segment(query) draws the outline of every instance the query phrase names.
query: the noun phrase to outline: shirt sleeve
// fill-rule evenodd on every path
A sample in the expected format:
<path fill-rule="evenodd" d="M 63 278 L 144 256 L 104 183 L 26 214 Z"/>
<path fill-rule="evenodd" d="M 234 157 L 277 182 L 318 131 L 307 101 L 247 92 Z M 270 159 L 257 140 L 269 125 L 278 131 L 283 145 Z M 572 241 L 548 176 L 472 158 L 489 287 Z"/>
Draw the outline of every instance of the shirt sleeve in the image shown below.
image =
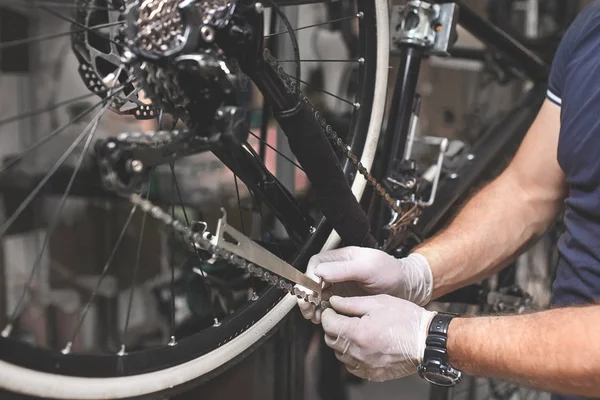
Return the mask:
<path fill-rule="evenodd" d="M 578 15 L 564 35 L 554 57 L 548 83 L 547 98 L 554 103 L 561 106 L 565 87 L 565 83 L 567 80 L 568 65 L 574 48 L 578 45 L 582 35 L 589 23 L 590 15 L 594 15 L 594 13 L 587 12 L 591 6 L 589 6 Z"/>
<path fill-rule="evenodd" d="M 570 51 L 568 42 L 570 42 L 569 38 L 566 34 L 562 40 L 554 57 L 551 69 L 548 83 L 547 98 L 554 103 L 560 106 L 562 105 L 562 98 L 567 65 Z"/>

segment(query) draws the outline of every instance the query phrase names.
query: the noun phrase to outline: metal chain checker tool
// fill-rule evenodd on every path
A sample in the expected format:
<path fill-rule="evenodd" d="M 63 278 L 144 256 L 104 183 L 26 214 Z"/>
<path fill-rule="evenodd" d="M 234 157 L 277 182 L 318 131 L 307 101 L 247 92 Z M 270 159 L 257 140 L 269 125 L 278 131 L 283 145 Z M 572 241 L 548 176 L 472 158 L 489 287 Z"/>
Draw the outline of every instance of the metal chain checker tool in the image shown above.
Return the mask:
<path fill-rule="evenodd" d="M 283 290 L 299 298 L 322 308 L 327 308 L 330 304 L 321 298 L 322 289 L 321 285 L 268 251 L 227 224 L 225 212 L 219 222 L 216 235 L 212 235 L 206 229 L 206 223 L 201 223 L 205 229 L 201 232 L 197 232 L 138 194 L 129 195 L 130 202 L 137 206 L 157 220 L 179 234 L 194 247 L 207 251 L 213 255 L 213 259 L 222 259 L 271 285 Z M 305 288 L 314 291 L 311 295 L 294 284 L 301 285 Z"/>

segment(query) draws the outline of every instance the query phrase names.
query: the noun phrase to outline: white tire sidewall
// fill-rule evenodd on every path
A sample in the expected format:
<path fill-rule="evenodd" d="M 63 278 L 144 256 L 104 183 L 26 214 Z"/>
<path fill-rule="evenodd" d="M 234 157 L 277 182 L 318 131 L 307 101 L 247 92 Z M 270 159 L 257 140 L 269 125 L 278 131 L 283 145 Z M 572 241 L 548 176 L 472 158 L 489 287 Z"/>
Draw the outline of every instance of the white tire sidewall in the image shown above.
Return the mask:
<path fill-rule="evenodd" d="M 180 365 L 163 370 L 139 375 L 113 378 L 90 378 L 72 377 L 35 371 L 0 361 L 0 388 L 15 392 L 37 397 L 48 397 L 58 399 L 116 399 L 147 395 L 169 389 L 193 380 L 218 368 L 242 354 L 272 330 L 297 304 L 296 298 L 290 295 L 284 298 L 261 319 L 233 340 L 205 355 Z M 388 2 L 383 0 L 374 0 L 377 23 L 377 67 L 372 111 L 361 162 L 369 171 L 372 166 L 380 134 L 385 106 L 387 89 L 389 54 L 389 31 Z M 362 197 L 367 183 L 362 175 L 358 174 L 351 189 L 358 200 Z M 329 250 L 338 246 L 341 240 L 335 231 L 331 233 L 322 250 Z"/>

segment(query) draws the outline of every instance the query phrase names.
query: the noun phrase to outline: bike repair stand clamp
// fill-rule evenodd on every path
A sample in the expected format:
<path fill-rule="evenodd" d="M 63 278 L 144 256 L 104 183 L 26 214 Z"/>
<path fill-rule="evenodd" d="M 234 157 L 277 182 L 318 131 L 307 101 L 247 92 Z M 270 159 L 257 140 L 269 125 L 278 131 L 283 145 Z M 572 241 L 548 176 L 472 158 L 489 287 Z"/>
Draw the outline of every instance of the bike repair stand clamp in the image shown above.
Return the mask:
<path fill-rule="evenodd" d="M 393 6 L 390 17 L 392 52 L 398 52 L 402 45 L 410 45 L 425 48 L 427 55 L 450 56 L 449 50 L 457 39 L 458 6 L 456 3 L 434 4 L 419 0 L 410 0 L 404 5 Z"/>

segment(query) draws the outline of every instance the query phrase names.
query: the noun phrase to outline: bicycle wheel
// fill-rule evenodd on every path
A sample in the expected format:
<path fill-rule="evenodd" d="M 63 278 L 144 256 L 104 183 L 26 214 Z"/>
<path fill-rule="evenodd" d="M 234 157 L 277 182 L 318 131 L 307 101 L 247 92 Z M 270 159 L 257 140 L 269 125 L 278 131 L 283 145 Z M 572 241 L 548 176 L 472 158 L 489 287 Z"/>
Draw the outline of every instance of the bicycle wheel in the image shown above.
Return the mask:
<path fill-rule="evenodd" d="M 106 240 L 108 250 L 93 282 L 65 271 L 64 265 L 39 267 L 48 260 L 47 253 L 52 234 L 61 231 L 59 220 L 74 216 L 64 214 L 64 205 L 76 196 L 100 198 L 101 208 L 117 210 L 123 204 L 106 194 L 100 186 L 96 165 L 88 163 L 87 155 L 100 124 L 105 120 L 106 130 L 147 130 L 135 118 L 148 121 L 158 118 L 158 130 L 165 124 L 161 104 L 149 103 L 135 79 L 135 74 L 121 66 L 128 29 L 136 22 L 125 15 L 125 3 L 120 0 L 78 0 L 72 4 L 61 2 L 8 2 L 13 9 L 32 16 L 44 15 L 64 23 L 45 26 L 50 31 L 1 43 L 0 50 L 7 50 L 29 43 L 40 53 L 47 51 L 64 59 L 63 44 L 50 46 L 50 41 L 72 38 L 67 48 L 75 53 L 70 57 L 91 94 L 74 96 L 70 89 L 67 101 L 56 95 L 56 86 L 52 85 L 47 106 L 20 112 L 2 106 L 6 114 L 0 118 L 0 135 L 15 134 L 19 122 L 32 116 L 45 115 L 44 126 L 54 127 L 51 133 L 25 144 L 25 148 L 6 160 L 0 171 L 0 183 L 8 216 L 0 226 L 6 261 L 2 273 L 16 266 L 25 273 L 24 279 L 10 284 L 20 287 L 18 293 L 6 283 L 2 290 L 15 298 L 8 322 L 0 337 L 0 389 L 37 398 L 82 399 L 114 399 L 167 394 L 173 390 L 213 376 L 245 356 L 264 341 L 296 304 L 296 298 L 273 287 L 251 283 L 237 275 L 231 278 L 215 264 L 199 265 L 192 254 L 193 268 L 202 279 L 195 282 L 196 288 L 225 279 L 230 288 L 239 285 L 252 295 L 241 299 L 212 296 L 205 301 L 235 302 L 235 308 L 223 306 L 217 319 L 214 303 L 199 324 L 187 326 L 188 333 L 178 335 L 175 284 L 184 280 L 174 269 L 174 260 L 167 260 L 168 270 L 146 278 L 157 295 L 147 302 L 161 314 L 161 298 L 166 304 L 166 332 L 158 343 L 146 340 L 139 350 L 120 342 L 105 341 L 106 348 L 77 353 L 79 334 L 95 301 L 102 297 L 105 307 L 115 289 L 103 282 L 111 265 L 119 256 L 118 245 L 130 240 L 133 256 L 120 263 L 133 271 L 134 284 L 140 262 L 152 263 L 152 252 L 141 248 L 147 214 L 136 218 L 136 206 L 120 211 L 123 222 L 117 228 L 113 240 Z M 356 1 L 356 13 L 342 18 L 356 20 L 358 31 L 358 55 L 353 61 L 358 67 L 357 95 L 348 133 L 348 141 L 366 169 L 372 165 L 382 119 L 387 86 L 388 56 L 388 19 L 386 1 Z M 244 231 L 240 192 L 261 198 L 269 218 L 277 219 L 287 229 L 284 239 L 268 241 L 260 234 L 261 243 L 300 269 L 313 253 L 338 245 L 339 238 L 324 219 L 317 215 L 315 227 L 307 234 L 305 225 L 298 227 L 300 208 L 290 211 L 299 201 L 274 179 L 276 200 L 269 202 L 268 188 L 252 186 L 252 172 L 274 177 L 264 163 L 256 163 L 250 168 L 232 168 L 236 191 L 229 193 L 238 202 L 232 209 L 240 211 L 239 223 Z M 69 308 L 73 329 L 65 335 L 67 343 L 44 343 L 45 348 L 26 343 L 30 336 L 19 335 L 19 324 L 28 322 L 38 328 L 32 315 L 23 316 L 23 309 L 43 312 L 39 319 L 46 320 L 46 310 L 59 303 L 62 316 Z M 175 159 L 151 182 L 143 195 L 155 198 L 171 212 L 181 214 L 187 221 L 194 200 L 182 200 L 181 193 L 189 182 L 178 182 Z M 30 230 L 27 216 L 34 200 L 50 209 L 42 213 L 43 224 L 32 223 L 41 234 L 33 235 L 39 240 L 27 263 L 13 257 L 20 247 L 31 253 L 21 240 L 15 246 L 15 238 Z M 58 297 L 77 297 L 70 291 L 32 285 L 49 268 L 62 274 L 66 286 L 73 285 L 85 294 L 81 306 L 68 307 Z M 126 322 L 110 316 L 115 326 L 105 331 L 124 338 L 130 320 L 133 286 L 119 291 L 125 300 Z M 74 136 L 62 142 L 67 151 L 57 154 L 53 138 L 70 128 Z M 352 184 L 352 193 L 359 200 L 367 182 L 358 173 Z M 72 71 L 56 69 L 48 81 L 56 82 L 61 74 L 72 82 L 71 89 L 82 88 L 72 80 Z M 260 160 L 247 142 L 242 149 L 254 161 Z M 40 154 L 57 160 L 50 169 L 43 165 Z M 92 104 L 74 104 L 101 95 L 102 101 Z M 140 228 L 135 238 L 127 237 L 135 224 Z M 71 116 L 61 123 L 63 106 Z M 84 119 L 87 125 L 82 131 L 75 125 Z M 75 238 L 85 235 L 82 229 L 72 234 Z M 17 201 L 6 194 L 18 192 Z M 49 301 L 43 290 L 53 292 Z M 158 1 L 164 7 L 170 6 L 169 1 Z M 157 186 L 171 187 L 167 190 L 155 190 Z M 72 252 L 81 251 L 81 246 L 75 245 Z M 72 168 L 62 167 L 71 160 Z M 187 124 L 198 124 L 192 117 Z M 241 180 L 251 188 L 244 190 Z M 30 154 L 38 156 L 32 163 Z M 46 201 L 54 195 L 54 203 Z"/>

